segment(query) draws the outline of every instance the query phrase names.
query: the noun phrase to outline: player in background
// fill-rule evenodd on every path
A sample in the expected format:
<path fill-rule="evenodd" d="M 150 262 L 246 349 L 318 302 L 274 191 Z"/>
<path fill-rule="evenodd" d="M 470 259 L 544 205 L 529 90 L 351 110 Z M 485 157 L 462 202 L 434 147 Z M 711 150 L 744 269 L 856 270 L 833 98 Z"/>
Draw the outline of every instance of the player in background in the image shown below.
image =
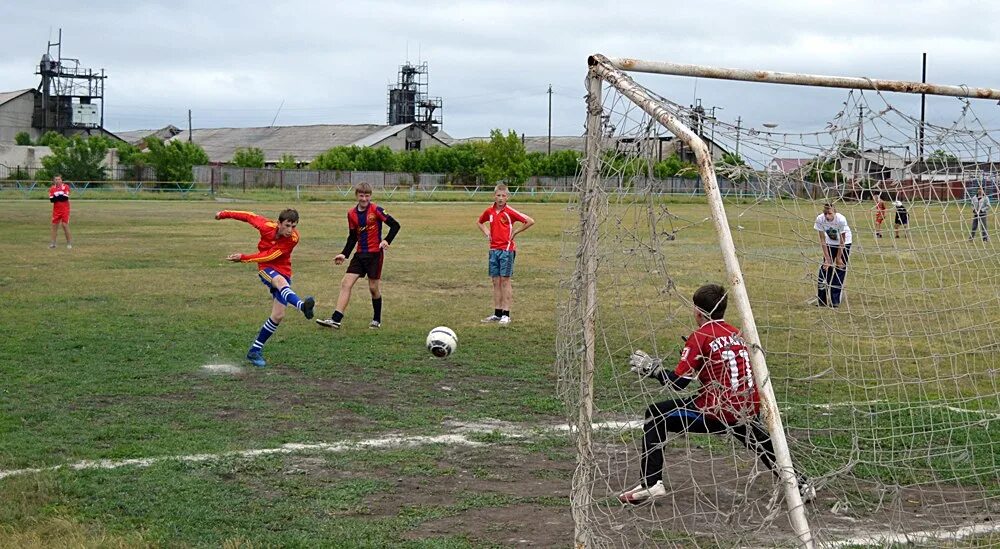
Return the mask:
<path fill-rule="evenodd" d="M 882 236 L 881 228 L 886 216 L 887 207 L 880 193 L 878 193 L 875 198 L 876 202 L 875 207 L 875 233 L 877 238 L 881 238 Z"/>
<path fill-rule="evenodd" d="M 986 196 L 983 189 L 979 188 L 976 196 L 971 199 L 973 215 L 972 226 L 969 241 L 973 240 L 976 234 L 977 228 L 981 228 L 982 237 L 984 242 L 988 242 L 989 238 L 987 230 L 987 216 L 990 206 L 990 198 Z"/>
<path fill-rule="evenodd" d="M 299 220 L 299 213 L 293 209 L 285 209 L 279 215 L 277 222 L 251 212 L 239 211 L 220 211 L 215 216 L 216 220 L 227 219 L 234 219 L 248 223 L 259 231 L 258 253 L 247 255 L 239 253 L 231 254 L 225 258 L 231 262 L 254 263 L 258 265 L 258 275 L 262 283 L 268 287 L 273 298 L 271 312 L 251 346 L 246 356 L 247 360 L 258 367 L 266 366 L 262 351 L 267 340 L 274 334 L 285 315 L 286 307 L 290 305 L 301 311 L 307 319 L 312 319 L 315 301 L 311 296 L 301 300 L 291 288 L 292 273 L 291 256 L 293 250 L 299 241 L 299 234 L 296 228 Z"/>
<path fill-rule="evenodd" d="M 717 284 L 706 284 L 693 293 L 694 316 L 699 327 L 688 336 L 679 361 L 672 372 L 664 368 L 662 360 L 637 349 L 630 357 L 631 370 L 644 378 L 649 377 L 677 391 L 683 390 L 696 379 L 701 383 L 694 396 L 654 403 L 646 409 L 641 467 L 642 480 L 638 486 L 619 495 L 618 500 L 625 504 L 638 504 L 666 496 L 668 492 L 663 483 L 663 447 L 670 433 L 700 433 L 732 436 L 743 445 L 756 453 L 762 463 L 777 477 L 779 473 L 771 440 L 759 417 L 760 407 L 756 385 L 752 375 L 748 351 L 739 331 L 723 320 L 728 301 L 725 290 Z M 803 474 L 797 474 L 800 495 L 805 503 L 815 498 L 815 490 Z"/>
<path fill-rule="evenodd" d="M 823 211 L 815 220 L 814 229 L 819 232 L 819 240 L 823 253 L 823 262 L 819 270 L 817 292 L 818 306 L 840 307 L 852 242 L 852 234 L 845 216 L 836 212 L 835 207 L 831 204 L 825 204 Z"/>
<path fill-rule="evenodd" d="M 895 210 L 894 222 L 895 232 L 895 238 L 900 238 L 900 230 L 902 227 L 904 237 L 907 237 L 908 223 L 908 212 L 903 202 L 897 198 L 893 203 Z"/>
<path fill-rule="evenodd" d="M 494 188 L 494 203 L 483 212 L 478 220 L 479 227 L 490 243 L 488 263 L 489 274 L 492 280 L 494 312 L 481 321 L 485 323 L 497 322 L 500 326 L 507 326 L 511 322 L 510 313 L 513 298 L 511 281 L 516 253 L 515 236 L 531 227 L 534 223 L 533 219 L 508 205 L 509 192 L 507 185 L 499 184 Z M 522 224 L 515 228 L 515 223 Z"/>
<path fill-rule="evenodd" d="M 373 317 L 369 327 L 373 329 L 380 329 L 382 308 L 381 279 L 385 251 L 390 245 L 400 228 L 400 224 L 381 207 L 371 202 L 372 188 L 368 183 L 361 182 L 355 188 L 357 204 L 348 211 L 347 218 L 349 231 L 347 241 L 341 253 L 334 257 L 334 263 L 341 266 L 351 254 L 351 250 L 356 246 L 356 251 L 341 282 L 336 308 L 329 319 L 316 319 L 317 323 L 322 326 L 339 329 L 351 297 L 353 287 L 359 278 L 367 276 L 372 303 Z M 389 231 L 383 239 L 383 225 L 388 225 Z"/>
<path fill-rule="evenodd" d="M 62 179 L 61 175 L 56 175 L 53 179 L 53 183 L 49 190 L 49 200 L 53 205 L 52 216 L 51 235 L 49 248 L 54 249 L 56 244 L 58 229 L 61 225 L 65 236 L 67 250 L 72 248 L 69 226 L 70 210 L 70 187 Z"/>

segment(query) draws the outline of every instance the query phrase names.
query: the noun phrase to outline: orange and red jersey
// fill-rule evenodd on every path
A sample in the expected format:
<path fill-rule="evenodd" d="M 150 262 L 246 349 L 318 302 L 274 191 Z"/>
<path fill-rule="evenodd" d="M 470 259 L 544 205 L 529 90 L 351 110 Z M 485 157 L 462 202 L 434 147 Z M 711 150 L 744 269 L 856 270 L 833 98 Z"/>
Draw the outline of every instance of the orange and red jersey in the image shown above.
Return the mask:
<path fill-rule="evenodd" d="M 218 214 L 218 219 L 236 219 L 247 223 L 259 230 L 260 238 L 258 245 L 258 253 L 251 255 L 241 254 L 240 261 L 246 263 L 254 262 L 259 264 L 259 269 L 272 268 L 287 278 L 292 277 L 291 260 L 292 251 L 299 241 L 299 232 L 294 228 L 290 237 L 279 237 L 277 233 L 279 225 L 277 222 L 251 212 L 241 211 L 223 211 Z"/>
<path fill-rule="evenodd" d="M 748 352 L 744 341 L 736 328 L 721 320 L 712 320 L 705 323 L 689 336 L 674 374 L 687 379 L 698 379 L 701 385 L 696 396 L 695 405 L 698 409 L 714 416 L 729 424 L 742 423 L 757 416 L 759 412 L 759 397 L 753 377 Z"/>
<path fill-rule="evenodd" d="M 480 216 L 478 223 L 490 223 L 490 249 L 510 251 L 516 251 L 516 246 L 514 242 L 514 233 L 513 224 L 516 222 L 527 223 L 527 218 L 508 204 L 498 210 L 494 204 L 487 208 Z"/>
<path fill-rule="evenodd" d="M 356 253 L 370 253 L 379 252 L 382 239 L 383 224 L 388 223 L 390 217 L 383 209 L 371 201 L 365 210 L 358 210 L 357 206 L 351 208 L 347 215 L 350 234 L 357 242 Z M 348 255 L 350 250 L 343 254 Z M 387 239 L 391 242 L 391 238 Z"/>

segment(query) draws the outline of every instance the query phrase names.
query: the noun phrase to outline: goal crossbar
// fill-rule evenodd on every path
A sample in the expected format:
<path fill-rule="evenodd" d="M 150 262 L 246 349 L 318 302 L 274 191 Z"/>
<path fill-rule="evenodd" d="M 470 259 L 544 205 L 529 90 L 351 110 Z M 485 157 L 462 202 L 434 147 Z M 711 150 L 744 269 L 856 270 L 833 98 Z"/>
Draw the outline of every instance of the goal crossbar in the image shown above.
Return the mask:
<path fill-rule="evenodd" d="M 897 80 L 876 79 L 861 77 L 830 76 L 759 70 L 751 70 L 644 60 L 629 58 L 610 58 L 600 54 L 593 54 L 588 60 L 589 65 L 605 64 L 616 69 L 625 71 L 728 80 L 795 85 L 896 92 L 903 93 L 1000 100 L 1000 89 L 959 85 L 946 85 Z"/>

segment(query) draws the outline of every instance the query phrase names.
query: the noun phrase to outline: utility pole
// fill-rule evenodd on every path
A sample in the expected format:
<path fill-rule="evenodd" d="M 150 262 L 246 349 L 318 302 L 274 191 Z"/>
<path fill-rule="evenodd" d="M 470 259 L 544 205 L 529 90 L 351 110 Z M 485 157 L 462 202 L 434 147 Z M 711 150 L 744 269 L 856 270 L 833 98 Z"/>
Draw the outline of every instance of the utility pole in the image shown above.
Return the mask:
<path fill-rule="evenodd" d="M 192 143 L 192 112 L 189 108 L 188 113 L 189 130 L 188 141 Z"/>
<path fill-rule="evenodd" d="M 864 145 L 863 141 L 864 137 L 863 132 L 863 114 L 864 106 L 859 104 L 859 118 L 857 136 L 857 141 L 858 153 L 862 152 Z"/>
<path fill-rule="evenodd" d="M 924 138 L 926 95 L 925 93 L 921 93 L 921 111 L 918 141 L 918 159 L 922 162 L 924 158 Z M 927 54 L 925 51 L 922 55 L 922 83 L 926 84 L 926 74 Z"/>
<path fill-rule="evenodd" d="M 547 154 L 551 156 L 552 132 L 552 88 L 551 83 L 548 88 L 548 139 Z"/>
<path fill-rule="evenodd" d="M 736 130 L 735 153 L 738 160 L 739 158 L 740 134 L 741 128 L 741 118 L 739 115 L 737 118 Z"/>

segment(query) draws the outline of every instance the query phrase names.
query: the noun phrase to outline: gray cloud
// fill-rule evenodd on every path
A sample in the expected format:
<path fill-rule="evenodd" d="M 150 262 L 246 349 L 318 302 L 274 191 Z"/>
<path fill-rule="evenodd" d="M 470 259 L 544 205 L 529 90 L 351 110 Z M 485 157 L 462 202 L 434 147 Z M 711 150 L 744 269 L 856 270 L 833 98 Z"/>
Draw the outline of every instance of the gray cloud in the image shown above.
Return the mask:
<path fill-rule="evenodd" d="M 185 124 L 189 107 L 198 127 L 268 125 L 284 101 L 277 124 L 385 122 L 386 89 L 404 60 L 429 62 L 431 95 L 443 97 L 445 130 L 456 136 L 486 135 L 493 126 L 541 136 L 547 131 L 547 85 L 553 84 L 553 131 L 557 134 L 580 134 L 583 123 L 583 85 L 586 55 L 594 53 L 719 66 L 919 80 L 921 52 L 929 52 L 929 81 L 1000 87 L 1000 69 L 996 68 L 1000 39 L 991 27 L 1000 17 L 1000 8 L 983 2 L 764 2 L 720 1 L 699 3 L 570 1 L 356 2 L 199 2 L 183 0 L 124 3 L 106 0 L 84 3 L 59 0 L 43 4 L 10 3 L 2 8 L 7 47 L 0 63 L 0 91 L 34 87 L 39 79 L 33 73 L 47 41 L 62 26 L 65 56 L 79 58 L 85 66 L 108 70 L 106 121 L 112 131 Z M 720 118 L 775 122 L 790 128 L 815 124 L 836 109 L 845 92 L 642 75 L 636 79 L 680 103 L 691 103 L 696 94 L 705 104 L 721 106 Z M 934 100 L 931 115 L 947 118 L 950 100 Z M 975 106 L 985 120 L 996 121 L 994 105 L 981 102 Z M 912 104 L 914 99 L 899 97 L 900 104 Z"/>

